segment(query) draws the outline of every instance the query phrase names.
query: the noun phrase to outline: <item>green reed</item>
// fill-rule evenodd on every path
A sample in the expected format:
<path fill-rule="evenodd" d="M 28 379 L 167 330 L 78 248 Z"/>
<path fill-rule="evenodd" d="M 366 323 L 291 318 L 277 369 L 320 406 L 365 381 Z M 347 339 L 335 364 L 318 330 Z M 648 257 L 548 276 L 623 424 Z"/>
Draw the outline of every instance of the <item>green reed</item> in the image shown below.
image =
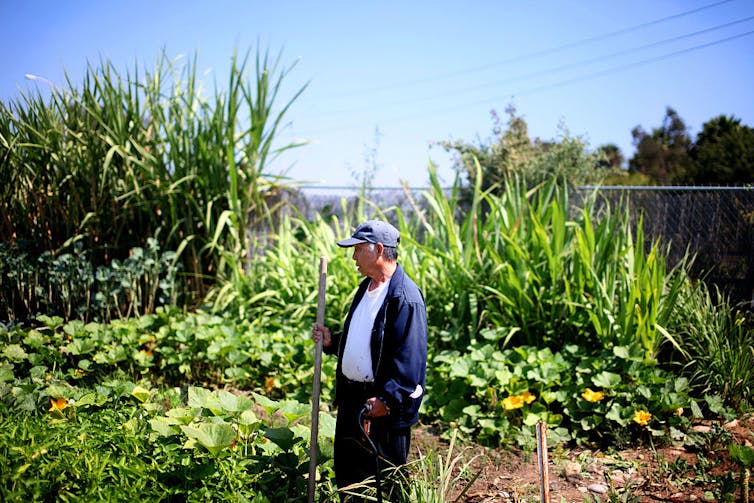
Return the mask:
<path fill-rule="evenodd" d="M 164 53 L 157 58 L 152 70 L 121 74 L 108 60 L 89 68 L 81 83 L 52 88 L 48 98 L 38 91 L 0 105 L 0 178 L 9 182 L 2 185 L 0 235 L 2 241 L 31 243 L 33 254 L 60 253 L 76 241 L 90 251 L 96 266 L 127 257 L 131 248 L 143 245 L 148 237 L 158 237 L 162 249 L 179 251 L 188 303 L 201 301 L 216 277 L 232 277 L 234 271 L 250 257 L 254 239 L 251 230 L 275 213 L 279 193 L 286 186 L 282 177 L 268 173 L 268 165 L 275 156 L 299 144 L 277 145 L 275 141 L 286 112 L 305 87 L 297 90 L 289 100 L 278 104 L 282 84 L 291 69 L 281 68 L 280 59 L 257 53 L 256 60 L 233 55 L 226 88 L 219 88 L 208 98 L 198 77 L 197 57 L 169 61 Z"/>
<path fill-rule="evenodd" d="M 719 393 L 728 405 L 738 410 L 750 410 L 754 405 L 754 324 L 745 306 L 732 306 L 723 292 L 714 290 L 702 282 L 697 282 L 692 291 L 685 292 L 678 300 L 673 323 L 678 340 L 680 350 L 674 359 L 683 374 L 689 377 L 692 385 L 700 394 Z"/>
<path fill-rule="evenodd" d="M 410 235 L 422 235 L 422 242 L 416 242 L 419 280 L 427 293 L 431 323 L 453 334 L 447 341 L 453 346 L 471 341 L 483 330 L 498 332 L 501 346 L 511 343 L 560 347 L 567 344 L 638 347 L 646 361 L 654 361 L 662 344 L 673 337 L 666 329 L 675 300 L 688 283 L 682 264 L 669 270 L 663 248 L 657 242 L 646 249 L 641 224 L 633 226 L 629 218 L 629 208 L 622 206 L 613 211 L 606 205 L 597 205 L 598 193 L 586 194 L 579 208 L 570 203 L 568 187 L 553 179 L 530 189 L 519 179 L 509 179 L 499 196 L 475 188 L 468 209 L 461 209 L 457 191 L 444 192 L 433 175 L 431 192 L 425 194 L 427 211 L 417 222 L 418 228 L 405 230 Z"/>

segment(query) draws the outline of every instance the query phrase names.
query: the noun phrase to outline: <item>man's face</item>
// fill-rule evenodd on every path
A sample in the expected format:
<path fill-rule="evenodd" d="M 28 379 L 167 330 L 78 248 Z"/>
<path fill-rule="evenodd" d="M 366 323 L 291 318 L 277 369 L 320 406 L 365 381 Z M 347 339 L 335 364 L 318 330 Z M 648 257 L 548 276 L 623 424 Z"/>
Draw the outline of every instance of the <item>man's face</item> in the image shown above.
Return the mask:
<path fill-rule="evenodd" d="M 374 272 L 376 263 L 378 256 L 379 246 L 368 243 L 361 243 L 354 246 L 353 254 L 352 257 L 356 264 L 357 268 L 362 275 L 366 276 L 370 276 L 370 273 Z"/>

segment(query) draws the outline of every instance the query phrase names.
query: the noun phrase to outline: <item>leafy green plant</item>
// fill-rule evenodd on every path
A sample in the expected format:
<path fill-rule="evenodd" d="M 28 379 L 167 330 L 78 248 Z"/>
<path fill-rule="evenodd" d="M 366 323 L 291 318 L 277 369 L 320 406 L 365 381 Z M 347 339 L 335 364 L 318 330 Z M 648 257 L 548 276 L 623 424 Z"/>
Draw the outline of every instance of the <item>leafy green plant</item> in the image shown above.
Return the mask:
<path fill-rule="evenodd" d="M 457 438 L 457 429 L 450 434 L 450 441 L 447 452 L 444 457 L 433 451 L 429 452 L 425 455 L 420 454 L 419 458 L 406 468 L 407 478 L 401 485 L 402 492 L 400 496 L 401 501 L 421 503 L 438 503 L 463 501 L 464 496 L 481 473 L 481 469 L 473 474 L 472 464 L 478 456 L 467 457 L 463 451 L 457 454 L 454 450 Z"/>
<path fill-rule="evenodd" d="M 0 401 L 0 451 L 4 456 L 0 494 L 5 498 L 53 499 L 130 501 L 171 497 L 193 500 L 238 501 L 239 497 L 251 501 L 303 501 L 305 497 L 309 430 L 304 421 L 310 413 L 308 405 L 292 401 L 277 402 L 258 395 L 248 396 L 193 387 L 189 388 L 184 403 L 178 389 L 152 389 L 148 383 L 136 384 L 121 380 L 112 380 L 88 389 L 68 387 L 61 392 L 66 394 L 47 403 L 52 405 L 44 415 L 9 407 Z M 320 421 L 321 469 L 323 482 L 330 477 L 334 418 L 323 413 Z"/>
<path fill-rule="evenodd" d="M 4 300 L 5 316 L 10 320 L 23 319 L 16 311 L 60 316 L 70 319 L 109 321 L 114 317 L 124 317 L 154 312 L 156 307 L 176 304 L 179 287 L 177 278 L 180 264 L 176 264 L 174 251 L 161 252 L 158 239 L 149 237 L 144 248 L 139 246 L 130 249 L 124 260 L 114 259 L 108 264 L 95 266 L 89 250 L 85 250 L 80 242 L 74 243 L 69 250 L 58 250 L 55 254 L 45 251 L 34 261 L 22 247 L 0 244 L 0 270 L 2 274 L 0 299 Z"/>
<path fill-rule="evenodd" d="M 681 367 L 680 372 L 689 377 L 693 386 L 702 394 L 708 393 L 713 390 L 722 396 L 726 404 L 738 410 L 746 410 L 754 404 L 754 327 L 749 316 L 745 312 L 730 305 L 724 295 L 719 292 L 714 293 L 702 282 L 698 282 L 693 290 L 680 297 L 675 314 L 674 326 L 679 344 L 680 354 L 675 361 Z"/>
<path fill-rule="evenodd" d="M 741 468 L 740 479 L 741 497 L 741 501 L 745 503 L 749 503 L 749 491 L 751 472 L 752 467 L 754 467 L 754 449 L 749 446 L 734 444 L 729 444 L 728 451 L 731 457 Z"/>
<path fill-rule="evenodd" d="M 310 415 L 310 409 L 307 405 L 293 401 L 276 402 L 254 393 L 249 397 L 221 390 L 213 391 L 190 386 L 186 406 L 172 409 L 149 420 L 154 439 L 160 441 L 165 445 L 181 446 L 185 449 L 200 449 L 216 460 L 236 459 L 235 451 L 243 459 L 266 460 L 265 465 L 259 463 L 233 467 L 247 470 L 252 476 L 251 484 L 264 489 L 267 497 L 274 501 L 282 498 L 289 501 L 299 499 L 305 492 L 306 483 L 303 476 L 308 472 L 308 450 L 304 448 L 311 431 L 300 421 Z M 323 456 L 322 463 L 332 458 L 332 438 L 334 434 L 334 417 L 327 415 L 322 415 L 319 443 Z M 237 485 L 241 480 L 230 474 L 225 474 L 229 482 Z M 232 487 L 241 492 L 243 487 Z M 203 457 L 199 451 L 194 456 Z"/>

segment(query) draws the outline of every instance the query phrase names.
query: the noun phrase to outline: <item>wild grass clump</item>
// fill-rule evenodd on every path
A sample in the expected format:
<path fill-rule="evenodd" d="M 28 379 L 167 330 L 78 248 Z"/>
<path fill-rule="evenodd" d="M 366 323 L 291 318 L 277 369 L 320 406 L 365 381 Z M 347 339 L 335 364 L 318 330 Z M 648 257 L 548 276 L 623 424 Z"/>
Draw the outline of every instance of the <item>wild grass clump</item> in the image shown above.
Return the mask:
<path fill-rule="evenodd" d="M 724 293 L 711 288 L 701 281 L 677 300 L 674 327 L 680 350 L 674 355 L 673 362 L 677 371 L 690 379 L 691 384 L 698 394 L 718 394 L 724 398 L 727 405 L 737 410 L 751 410 L 754 405 L 754 321 L 746 306 L 732 306 Z"/>

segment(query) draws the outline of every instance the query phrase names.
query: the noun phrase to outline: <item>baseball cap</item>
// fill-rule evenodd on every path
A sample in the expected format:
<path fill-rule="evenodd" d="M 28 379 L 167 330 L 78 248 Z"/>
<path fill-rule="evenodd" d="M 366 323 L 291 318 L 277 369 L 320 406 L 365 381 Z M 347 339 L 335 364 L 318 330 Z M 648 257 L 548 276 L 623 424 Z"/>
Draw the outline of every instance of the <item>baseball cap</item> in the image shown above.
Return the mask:
<path fill-rule="evenodd" d="M 336 242 L 339 247 L 351 247 L 357 244 L 366 242 L 373 243 L 381 243 L 385 246 L 390 247 L 396 247 L 400 241 L 400 235 L 398 230 L 393 226 L 387 222 L 376 220 L 369 220 L 359 225 L 350 238 Z"/>

